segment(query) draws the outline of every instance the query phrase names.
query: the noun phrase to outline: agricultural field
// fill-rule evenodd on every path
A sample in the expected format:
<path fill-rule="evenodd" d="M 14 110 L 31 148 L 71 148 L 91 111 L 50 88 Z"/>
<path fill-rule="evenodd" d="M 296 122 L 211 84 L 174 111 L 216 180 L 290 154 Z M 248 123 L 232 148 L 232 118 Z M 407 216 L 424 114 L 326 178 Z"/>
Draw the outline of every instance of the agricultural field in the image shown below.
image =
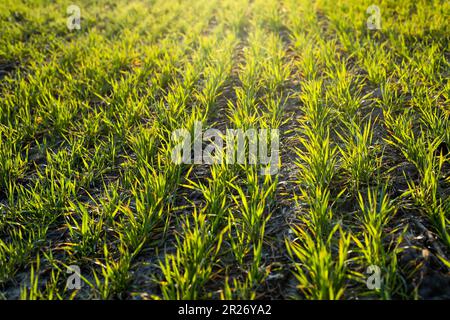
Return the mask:
<path fill-rule="evenodd" d="M 0 5 L 0 299 L 208 299 L 245 300 L 262 299 L 450 299 L 450 1 L 440 0 L 103 0 L 1 0 Z"/>

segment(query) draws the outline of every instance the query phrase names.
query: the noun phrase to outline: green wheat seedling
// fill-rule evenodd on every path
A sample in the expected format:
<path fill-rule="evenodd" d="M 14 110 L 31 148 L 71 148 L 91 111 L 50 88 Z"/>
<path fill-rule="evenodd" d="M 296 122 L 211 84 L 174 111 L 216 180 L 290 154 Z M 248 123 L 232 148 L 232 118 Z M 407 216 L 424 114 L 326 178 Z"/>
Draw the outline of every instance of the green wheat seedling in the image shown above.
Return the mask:
<path fill-rule="evenodd" d="M 195 208 L 192 216 L 185 219 L 184 226 L 185 233 L 182 240 L 179 235 L 176 240 L 177 242 L 177 252 L 173 255 L 166 255 L 165 260 L 160 263 L 160 267 L 164 276 L 164 280 L 161 284 L 162 295 L 166 299 L 194 299 L 202 297 L 203 286 L 206 284 L 213 272 L 212 267 L 215 261 L 215 257 L 220 248 L 222 240 L 222 235 L 226 229 L 221 230 L 218 235 L 214 235 L 209 232 L 209 224 L 206 219 L 207 215 L 203 212 L 198 212 Z"/>
<path fill-rule="evenodd" d="M 448 222 L 448 212 L 445 204 L 446 198 L 440 197 L 439 185 L 442 178 L 442 169 L 443 165 L 446 161 L 446 156 L 441 153 L 439 155 L 438 146 L 442 143 L 441 137 L 435 139 L 431 141 L 421 134 L 418 138 L 411 129 L 411 120 L 394 120 L 388 112 L 387 114 L 387 120 L 393 131 L 393 137 L 388 142 L 401 150 L 404 156 L 416 166 L 420 176 L 420 180 L 419 184 L 412 180 L 408 180 L 409 189 L 405 195 L 411 195 L 415 201 L 429 217 L 436 231 L 448 247 L 449 243 Z"/>
<path fill-rule="evenodd" d="M 355 190 L 359 190 L 360 183 L 369 184 L 380 165 L 380 160 L 377 159 L 377 151 L 375 146 L 373 146 L 373 132 L 370 119 L 362 128 L 355 122 L 351 122 L 345 125 L 345 136 L 337 133 L 342 142 L 342 146 L 338 146 L 341 157 L 342 164 L 341 166 L 350 177 L 351 187 Z"/>
<path fill-rule="evenodd" d="M 358 194 L 358 202 L 360 210 L 358 217 L 363 231 L 360 237 L 361 242 L 357 236 L 353 237 L 364 262 L 364 266 L 377 266 L 381 271 L 380 287 L 375 289 L 382 299 L 390 299 L 395 295 L 399 295 L 404 294 L 405 290 L 404 283 L 398 265 L 397 256 L 400 252 L 401 237 L 394 243 L 388 240 L 389 236 L 398 231 L 394 229 L 389 232 L 385 230 L 396 213 L 397 207 L 389 197 L 386 186 L 377 186 L 373 189 L 368 189 L 365 196 L 361 193 Z"/>
<path fill-rule="evenodd" d="M 334 300 L 342 298 L 345 290 L 345 280 L 347 276 L 348 250 L 351 241 L 351 237 L 340 231 L 338 243 L 333 247 L 333 236 L 339 229 L 339 225 L 336 225 L 330 233 L 327 239 L 318 239 L 309 231 L 298 228 L 293 230 L 296 238 L 293 243 L 287 242 L 286 245 L 289 255 L 294 259 L 298 259 L 294 266 L 294 274 L 298 282 L 298 287 L 307 299 Z"/>
<path fill-rule="evenodd" d="M 419 205 L 429 218 L 434 227 L 435 230 L 445 244 L 449 247 L 450 243 L 449 214 L 448 197 L 443 199 L 440 195 L 439 185 L 442 177 L 442 169 L 445 159 L 441 154 L 437 159 L 435 155 L 435 148 L 431 147 L 425 161 L 423 171 L 421 171 L 421 179 L 418 184 L 413 181 L 409 181 L 408 186 L 409 188 L 405 195 L 411 195 L 415 202 Z"/>

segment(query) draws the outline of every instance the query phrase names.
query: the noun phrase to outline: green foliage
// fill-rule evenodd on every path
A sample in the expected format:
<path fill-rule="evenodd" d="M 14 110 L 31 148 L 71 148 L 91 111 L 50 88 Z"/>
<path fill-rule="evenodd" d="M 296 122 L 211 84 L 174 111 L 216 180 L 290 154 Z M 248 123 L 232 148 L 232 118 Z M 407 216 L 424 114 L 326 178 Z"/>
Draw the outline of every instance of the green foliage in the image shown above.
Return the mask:
<path fill-rule="evenodd" d="M 0 10 L 0 297 L 15 299 L 125 299 L 136 296 L 154 299 L 251 299 L 287 297 L 294 288 L 272 283 L 293 272 L 298 290 L 295 298 L 318 299 L 357 299 L 366 296 L 385 299 L 417 297 L 419 261 L 406 264 L 399 259 L 405 248 L 419 248 L 414 227 L 405 216 L 420 220 L 431 236 L 436 235 L 436 246 L 428 249 L 445 270 L 450 244 L 450 147 L 448 59 L 449 1 L 381 1 L 382 30 L 367 30 L 369 1 L 299 0 L 228 0 L 76 1 L 81 10 L 81 31 L 67 29 L 67 0 L 2 0 Z M 170 156 L 176 146 L 171 133 L 182 128 L 193 134 L 197 121 L 205 128 L 232 129 L 280 129 L 281 167 L 275 175 L 262 175 L 260 164 L 175 164 Z M 382 274 L 381 289 L 367 289 L 365 271 L 370 264 L 378 266 Z M 81 266 L 83 287 L 74 291 L 66 287 L 69 265 Z"/>

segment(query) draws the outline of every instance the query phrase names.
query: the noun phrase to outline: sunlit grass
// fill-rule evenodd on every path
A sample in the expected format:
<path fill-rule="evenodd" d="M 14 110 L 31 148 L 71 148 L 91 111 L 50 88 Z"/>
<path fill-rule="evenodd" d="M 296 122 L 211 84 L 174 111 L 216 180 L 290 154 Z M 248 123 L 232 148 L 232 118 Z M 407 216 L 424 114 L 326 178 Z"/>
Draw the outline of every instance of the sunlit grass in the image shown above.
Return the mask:
<path fill-rule="evenodd" d="M 449 268 L 450 230 L 450 134 L 448 1 L 382 1 L 382 30 L 367 30 L 367 8 L 372 1 L 246 0 L 77 1 L 81 11 L 81 30 L 67 29 L 67 1 L 3 1 L 0 6 L 0 296 L 12 299 L 226 299 L 298 298 L 302 299 L 419 298 L 420 284 L 415 273 L 424 265 L 420 259 L 401 260 L 405 250 L 420 251 L 426 243 L 418 241 L 425 233 L 434 237 L 433 248 L 427 247 L 442 269 Z M 281 167 L 274 175 L 263 175 L 258 164 L 174 164 L 171 155 L 175 146 L 171 132 L 180 128 L 192 133 L 196 122 L 213 129 L 280 129 Z M 381 288 L 368 289 L 366 269 L 373 264 L 381 269 Z M 82 289 L 67 288 L 67 267 L 80 266 Z M 415 218 L 425 230 L 415 228 Z"/>

